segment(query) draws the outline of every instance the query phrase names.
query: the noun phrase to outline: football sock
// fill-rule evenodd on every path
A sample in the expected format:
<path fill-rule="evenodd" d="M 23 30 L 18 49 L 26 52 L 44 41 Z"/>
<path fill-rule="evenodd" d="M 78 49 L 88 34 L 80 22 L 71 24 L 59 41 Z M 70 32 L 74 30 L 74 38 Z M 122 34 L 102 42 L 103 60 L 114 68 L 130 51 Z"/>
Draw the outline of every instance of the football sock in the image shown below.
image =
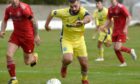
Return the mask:
<path fill-rule="evenodd" d="M 117 56 L 117 57 L 121 63 L 124 63 L 125 61 L 122 55 L 121 51 L 117 50 L 114 50 Z"/>
<path fill-rule="evenodd" d="M 80 72 L 82 73 L 82 75 L 81 79 L 83 80 L 87 80 L 88 79 L 87 72 L 85 71 Z"/>
<path fill-rule="evenodd" d="M 87 80 L 88 78 L 88 76 L 87 75 L 83 75 L 82 78 L 82 80 Z"/>
<path fill-rule="evenodd" d="M 104 55 L 104 48 L 99 48 L 99 55 L 102 59 Z"/>
<path fill-rule="evenodd" d="M 15 64 L 9 64 L 8 66 L 7 64 L 8 71 L 10 75 L 11 78 L 16 79 L 15 66 Z"/>
<path fill-rule="evenodd" d="M 131 52 L 131 48 L 129 48 L 122 46 L 121 49 L 122 52 L 130 53 Z"/>

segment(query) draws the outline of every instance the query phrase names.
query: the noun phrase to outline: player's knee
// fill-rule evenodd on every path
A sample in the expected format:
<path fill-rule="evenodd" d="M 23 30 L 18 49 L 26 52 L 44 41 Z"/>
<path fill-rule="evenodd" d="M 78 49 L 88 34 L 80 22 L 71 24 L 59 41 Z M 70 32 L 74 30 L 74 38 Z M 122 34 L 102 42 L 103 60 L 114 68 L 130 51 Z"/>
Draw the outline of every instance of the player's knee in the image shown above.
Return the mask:
<path fill-rule="evenodd" d="M 13 55 L 12 54 L 7 52 L 6 55 L 7 60 L 13 60 Z"/>
<path fill-rule="evenodd" d="M 24 63 L 27 65 L 31 64 L 31 57 L 30 59 L 31 56 L 27 54 L 24 54 Z"/>
<path fill-rule="evenodd" d="M 72 62 L 72 59 L 66 58 L 65 59 L 64 57 L 63 62 L 68 64 Z"/>
<path fill-rule="evenodd" d="M 97 47 L 100 48 L 102 48 L 102 43 L 100 42 L 99 41 Z"/>
<path fill-rule="evenodd" d="M 63 63 L 64 63 L 68 64 L 72 62 L 73 60 L 72 54 L 64 54 L 63 59 Z"/>
<path fill-rule="evenodd" d="M 98 48 L 102 48 L 102 46 L 101 45 L 97 45 Z"/>
<path fill-rule="evenodd" d="M 115 46 L 114 49 L 115 50 L 119 51 L 121 49 L 119 47 Z"/>
<path fill-rule="evenodd" d="M 13 64 L 14 63 L 13 56 L 9 55 L 11 54 L 6 54 L 7 64 Z"/>
<path fill-rule="evenodd" d="M 27 65 L 31 64 L 30 61 L 26 60 L 24 60 L 24 63 Z"/>
<path fill-rule="evenodd" d="M 111 46 L 111 44 L 107 44 L 104 46 L 109 47 Z"/>

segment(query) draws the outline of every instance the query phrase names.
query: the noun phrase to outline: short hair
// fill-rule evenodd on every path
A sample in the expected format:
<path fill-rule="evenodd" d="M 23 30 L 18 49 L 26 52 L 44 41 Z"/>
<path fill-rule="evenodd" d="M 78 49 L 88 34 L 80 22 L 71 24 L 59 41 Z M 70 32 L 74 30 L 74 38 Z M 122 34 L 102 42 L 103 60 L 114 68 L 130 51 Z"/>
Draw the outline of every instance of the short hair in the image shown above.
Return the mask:
<path fill-rule="evenodd" d="M 68 0 L 68 2 L 73 3 L 77 2 L 75 1 L 80 1 L 78 0 Z"/>
<path fill-rule="evenodd" d="M 103 2 L 103 0 L 95 0 L 95 2 Z"/>

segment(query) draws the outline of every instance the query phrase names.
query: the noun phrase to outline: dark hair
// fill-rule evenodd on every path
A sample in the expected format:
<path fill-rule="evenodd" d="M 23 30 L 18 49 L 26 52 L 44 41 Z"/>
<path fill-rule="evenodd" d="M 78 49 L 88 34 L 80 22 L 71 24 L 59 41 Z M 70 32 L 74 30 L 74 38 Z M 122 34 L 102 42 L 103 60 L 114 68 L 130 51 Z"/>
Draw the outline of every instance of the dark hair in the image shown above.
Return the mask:
<path fill-rule="evenodd" d="M 68 2 L 73 3 L 77 2 L 75 1 L 80 1 L 78 0 L 68 0 Z"/>
<path fill-rule="evenodd" d="M 103 0 L 94 0 L 97 2 L 103 2 Z"/>

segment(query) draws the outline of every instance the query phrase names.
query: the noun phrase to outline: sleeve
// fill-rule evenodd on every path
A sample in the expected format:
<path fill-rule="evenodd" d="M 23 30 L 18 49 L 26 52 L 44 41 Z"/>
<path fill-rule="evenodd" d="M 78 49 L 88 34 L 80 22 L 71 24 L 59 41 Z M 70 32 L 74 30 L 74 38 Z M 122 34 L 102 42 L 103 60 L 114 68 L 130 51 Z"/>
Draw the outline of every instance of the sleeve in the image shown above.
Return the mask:
<path fill-rule="evenodd" d="M 130 14 L 125 6 L 122 6 L 122 9 L 121 7 L 123 15 L 127 17 L 131 15 Z"/>
<path fill-rule="evenodd" d="M 63 14 L 64 14 L 64 10 L 62 9 L 57 9 L 59 10 L 54 10 L 51 12 L 51 16 L 55 17 L 62 18 Z"/>
<path fill-rule="evenodd" d="M 33 13 L 30 6 L 26 6 L 25 9 L 23 6 L 22 10 L 23 8 L 23 15 L 28 18 L 30 19 L 33 18 Z"/>
<path fill-rule="evenodd" d="M 4 20 L 6 21 L 10 18 L 7 7 L 5 11 Z"/>
<path fill-rule="evenodd" d="M 84 17 L 90 15 L 88 11 L 84 8 L 81 8 L 82 12 L 82 13 Z"/>

